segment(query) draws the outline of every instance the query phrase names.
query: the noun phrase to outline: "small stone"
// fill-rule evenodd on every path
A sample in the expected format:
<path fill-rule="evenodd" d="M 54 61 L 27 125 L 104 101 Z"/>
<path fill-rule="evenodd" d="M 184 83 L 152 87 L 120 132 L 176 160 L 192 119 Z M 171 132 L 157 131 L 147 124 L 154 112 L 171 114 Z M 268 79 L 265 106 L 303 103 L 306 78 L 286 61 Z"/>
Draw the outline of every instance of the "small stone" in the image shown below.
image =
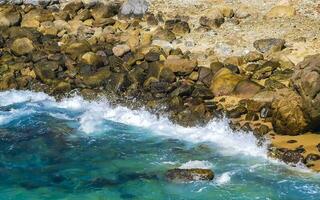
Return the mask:
<path fill-rule="evenodd" d="M 286 41 L 282 39 L 270 38 L 268 39 L 263 39 L 255 41 L 253 45 L 258 51 L 262 53 L 271 52 L 275 52 L 280 51 L 284 48 L 285 42 Z"/>
<path fill-rule="evenodd" d="M 13 42 L 11 46 L 11 51 L 12 49 L 13 53 L 19 56 L 24 55 L 31 53 L 34 49 L 33 43 L 30 39 L 26 38 L 18 38 Z"/>
<path fill-rule="evenodd" d="M 128 45 L 124 44 L 122 45 L 116 45 L 115 48 L 114 46 L 112 50 L 115 56 L 121 57 L 122 56 L 126 53 L 130 51 L 130 47 Z"/>

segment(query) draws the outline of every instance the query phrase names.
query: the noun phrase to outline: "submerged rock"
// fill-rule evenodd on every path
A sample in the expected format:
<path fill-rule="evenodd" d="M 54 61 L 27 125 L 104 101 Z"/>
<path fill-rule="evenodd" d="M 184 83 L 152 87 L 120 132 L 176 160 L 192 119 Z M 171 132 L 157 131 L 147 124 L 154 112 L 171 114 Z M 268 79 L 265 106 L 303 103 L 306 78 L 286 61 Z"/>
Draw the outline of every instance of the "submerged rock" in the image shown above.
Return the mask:
<path fill-rule="evenodd" d="M 214 176 L 214 172 L 212 170 L 208 169 L 183 169 L 175 168 L 177 169 L 172 169 L 167 171 L 166 176 L 167 180 L 175 182 L 179 182 L 198 181 L 213 180 Z"/>

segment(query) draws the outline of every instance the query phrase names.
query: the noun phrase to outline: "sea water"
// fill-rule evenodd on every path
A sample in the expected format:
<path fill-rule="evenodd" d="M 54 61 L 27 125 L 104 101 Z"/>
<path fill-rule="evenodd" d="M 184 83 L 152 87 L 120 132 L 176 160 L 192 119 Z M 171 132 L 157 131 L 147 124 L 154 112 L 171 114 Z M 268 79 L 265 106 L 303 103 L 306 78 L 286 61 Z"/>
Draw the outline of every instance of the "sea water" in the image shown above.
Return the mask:
<path fill-rule="evenodd" d="M 171 123 L 165 116 L 158 117 L 143 110 L 132 110 L 119 106 L 111 106 L 108 101 L 103 99 L 91 102 L 83 100 L 80 96 L 76 96 L 58 101 L 43 93 L 37 93 L 29 91 L 12 91 L 0 92 L 0 200 L 50 200 L 54 199 L 73 200 L 83 199 L 94 200 L 118 200 L 123 199 L 146 200 L 217 200 L 251 200 L 255 199 L 276 200 L 320 200 L 320 176 L 303 168 L 293 168 L 267 158 L 266 145 L 258 146 L 255 138 L 251 133 L 235 132 L 229 128 L 227 119 L 214 119 L 208 125 L 201 127 L 185 128 Z M 175 168 L 204 168 L 211 169 L 216 173 L 213 181 L 180 183 L 169 183 L 165 177 L 166 170 Z"/>

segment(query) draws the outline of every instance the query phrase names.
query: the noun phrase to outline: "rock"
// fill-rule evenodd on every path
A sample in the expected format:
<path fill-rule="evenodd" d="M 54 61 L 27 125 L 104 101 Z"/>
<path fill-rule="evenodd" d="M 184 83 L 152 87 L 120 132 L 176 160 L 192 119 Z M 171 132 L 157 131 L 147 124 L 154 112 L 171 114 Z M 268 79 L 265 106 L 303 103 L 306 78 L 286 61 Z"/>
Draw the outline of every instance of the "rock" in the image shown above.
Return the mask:
<path fill-rule="evenodd" d="M 58 30 L 55 26 L 53 22 L 49 21 L 48 21 L 41 23 L 41 24 L 38 30 L 45 35 L 55 35 L 53 36 L 57 35 L 58 31 Z"/>
<path fill-rule="evenodd" d="M 208 169 L 183 169 L 175 168 L 177 169 L 172 169 L 167 171 L 166 176 L 167 180 L 175 182 L 181 182 L 196 181 L 213 180 L 214 176 L 214 174 L 212 170 Z"/>
<path fill-rule="evenodd" d="M 246 108 L 243 106 L 239 106 L 227 112 L 228 116 L 228 117 L 233 118 L 240 118 L 240 117 L 248 112 Z"/>
<path fill-rule="evenodd" d="M 210 90 L 213 92 L 214 96 L 219 96 L 228 95 L 232 93 L 237 85 L 243 78 L 240 76 L 236 74 L 235 74 L 230 70 L 226 68 L 223 68 L 217 72 L 214 76 L 211 82 Z"/>
<path fill-rule="evenodd" d="M 11 50 L 15 55 L 20 56 L 25 55 L 30 53 L 34 50 L 34 46 L 32 41 L 30 39 L 26 38 L 19 38 L 15 40 L 14 41 L 11 46 Z"/>
<path fill-rule="evenodd" d="M 224 23 L 224 19 L 223 15 L 219 12 L 219 15 L 218 13 L 208 17 L 206 16 L 202 16 L 199 20 L 200 25 L 213 29 L 214 28 L 218 28 Z"/>
<path fill-rule="evenodd" d="M 165 67 L 170 69 L 175 73 L 186 74 L 190 74 L 194 69 L 197 65 L 197 61 L 195 60 L 191 60 L 179 58 L 179 56 L 170 56 L 172 55 L 168 56 L 167 60 L 165 60 L 164 65 Z"/>
<path fill-rule="evenodd" d="M 161 71 L 160 75 L 159 80 L 164 82 L 173 83 L 176 79 L 176 77 L 172 70 L 168 68 L 163 68 Z"/>
<path fill-rule="evenodd" d="M 208 87 L 210 87 L 213 75 L 212 70 L 209 68 L 203 67 L 199 67 L 198 74 L 198 80 L 204 84 Z"/>
<path fill-rule="evenodd" d="M 22 27 L 37 28 L 40 26 L 40 23 L 48 21 L 53 21 L 54 19 L 53 15 L 52 14 L 49 10 L 38 8 L 40 9 L 37 8 L 33 9 L 23 16 L 21 23 L 21 25 Z"/>
<path fill-rule="evenodd" d="M 182 36 L 190 32 L 190 28 L 188 23 L 184 21 L 180 21 L 182 22 L 179 22 L 175 24 L 174 25 L 172 29 L 172 32 L 177 35 Z"/>
<path fill-rule="evenodd" d="M 318 154 L 311 153 L 309 154 L 308 154 L 304 160 L 304 163 L 308 164 L 308 163 L 320 160 L 320 155 Z"/>
<path fill-rule="evenodd" d="M 265 135 L 270 131 L 269 127 L 265 125 L 261 125 L 261 127 L 260 125 L 258 129 L 257 127 L 254 131 L 255 135 L 259 136 L 260 137 L 264 136 Z"/>
<path fill-rule="evenodd" d="M 19 24 L 21 20 L 21 16 L 19 12 L 14 8 L 16 7 L 9 5 L 7 5 L 0 8 L 0 26 L 12 26 L 17 25 Z"/>
<path fill-rule="evenodd" d="M 92 16 L 95 20 L 103 18 L 107 18 L 112 17 L 118 13 L 118 7 L 117 5 L 112 3 L 105 4 L 97 3 L 90 11 Z"/>
<path fill-rule="evenodd" d="M 97 53 L 90 52 L 88 52 L 84 54 L 81 58 L 82 62 L 86 63 L 85 64 L 97 66 L 103 66 L 104 63 L 102 57 L 96 54 Z"/>
<path fill-rule="evenodd" d="M 272 111 L 273 115 L 272 118 L 272 122 L 274 129 L 278 134 L 293 135 L 297 135 L 305 133 L 308 129 L 308 122 L 304 112 L 301 107 L 302 103 L 302 98 L 297 94 L 295 92 L 288 89 L 284 89 L 276 93 L 278 94 L 275 99 L 272 103 Z"/>
<path fill-rule="evenodd" d="M 126 53 L 130 51 L 130 47 L 128 45 L 124 44 L 120 45 L 116 45 L 115 48 L 114 46 L 112 50 L 115 56 L 121 57 L 122 56 Z"/>
<path fill-rule="evenodd" d="M 303 157 L 299 152 L 292 150 L 286 150 L 282 156 L 281 159 L 282 160 L 286 163 L 291 163 L 295 164 L 303 161 Z"/>
<path fill-rule="evenodd" d="M 91 88 L 93 88 L 101 86 L 107 82 L 109 77 L 110 77 L 112 73 L 106 68 L 102 67 L 104 68 L 100 68 L 97 72 L 92 75 L 88 75 L 83 77 L 83 83 L 87 86 Z"/>
<path fill-rule="evenodd" d="M 84 41 L 80 41 L 78 42 L 72 42 L 71 44 L 67 44 L 64 49 L 65 53 L 70 54 L 73 59 L 77 58 L 81 56 L 85 53 L 90 51 L 90 44 L 88 42 Z"/>
<path fill-rule="evenodd" d="M 211 70 L 213 75 L 215 75 L 218 71 L 224 67 L 224 64 L 220 62 L 213 62 L 210 64 L 210 68 Z"/>
<path fill-rule="evenodd" d="M 282 89 L 286 87 L 287 86 L 282 83 L 276 80 L 271 79 L 267 79 L 265 82 L 265 87 L 268 89 L 274 90 L 275 89 Z"/>
<path fill-rule="evenodd" d="M 161 28 L 159 29 L 154 32 L 153 39 L 155 40 L 162 41 L 162 40 L 166 41 L 171 42 L 176 39 L 176 38 L 175 34 L 171 31 L 166 29 L 161 29 Z M 165 46 L 171 46 L 171 44 L 165 44 Z"/>
<path fill-rule="evenodd" d="M 158 60 L 160 59 L 160 54 L 158 52 L 150 51 L 145 55 L 145 60 L 149 62 L 159 61 Z"/>
<path fill-rule="evenodd" d="M 253 79 L 259 80 L 269 78 L 273 73 L 276 69 L 280 67 L 280 64 L 278 62 L 268 61 L 262 65 L 257 67 L 254 72 L 252 76 L 252 80 Z"/>
<path fill-rule="evenodd" d="M 54 71 L 58 70 L 59 66 L 59 63 L 55 61 L 41 60 L 41 61 L 36 63 L 34 66 L 34 70 L 37 78 L 41 80 L 42 82 L 47 84 L 51 84 L 52 82 L 56 77 L 56 72 Z"/>
<path fill-rule="evenodd" d="M 246 63 L 250 62 L 254 62 L 259 61 L 264 59 L 264 58 L 263 54 L 260 53 L 255 51 L 251 51 L 244 56 L 244 60 Z"/>
<path fill-rule="evenodd" d="M 280 18 L 284 17 L 288 18 L 294 16 L 296 14 L 296 10 L 291 6 L 281 5 L 280 6 L 276 6 L 274 7 L 267 13 L 265 17 L 268 18 Z"/>
<path fill-rule="evenodd" d="M 144 15 L 147 11 L 149 6 L 148 2 L 145 0 L 127 0 L 126 2 L 122 4 L 120 11 L 120 14 L 126 16 L 140 16 Z"/>
<path fill-rule="evenodd" d="M 320 121 L 320 71 L 319 73 L 320 67 L 320 54 L 311 56 L 307 57 L 306 56 L 305 60 L 298 64 L 295 68 L 294 74 L 291 80 L 293 88 L 301 95 L 302 99 L 302 103 L 301 105 L 306 115 L 310 122 L 309 121 L 310 128 L 317 130 L 320 126 L 319 119 Z"/>
<path fill-rule="evenodd" d="M 52 94 L 60 94 L 64 95 L 65 93 L 70 91 L 71 90 L 71 86 L 70 83 L 62 81 L 58 83 L 54 88 L 52 92 L 54 93 Z"/>
<path fill-rule="evenodd" d="M 260 92 L 263 88 L 264 87 L 254 81 L 248 80 L 241 80 L 237 85 L 234 90 L 234 94 L 240 96 L 240 97 L 249 98 L 253 97 L 255 95 Z"/>
<path fill-rule="evenodd" d="M 320 143 L 316 146 L 318 150 L 320 153 Z"/>
<path fill-rule="evenodd" d="M 271 38 L 266 39 L 256 40 L 253 45 L 258 51 L 262 53 L 273 52 L 280 51 L 284 48 L 285 42 L 285 40 L 281 39 Z"/>

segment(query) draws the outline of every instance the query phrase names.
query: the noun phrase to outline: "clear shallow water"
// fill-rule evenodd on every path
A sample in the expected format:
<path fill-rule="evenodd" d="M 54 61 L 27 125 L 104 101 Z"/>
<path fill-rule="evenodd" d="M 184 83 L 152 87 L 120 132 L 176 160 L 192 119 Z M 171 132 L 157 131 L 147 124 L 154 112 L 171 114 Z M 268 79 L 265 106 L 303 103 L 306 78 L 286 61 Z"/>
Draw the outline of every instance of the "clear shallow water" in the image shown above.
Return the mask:
<path fill-rule="evenodd" d="M 165 118 L 158 119 L 154 116 L 144 111 L 134 111 L 121 107 L 110 107 L 105 101 L 95 102 L 87 102 L 79 97 L 69 98 L 57 103 L 53 98 L 41 93 L 35 93 L 27 91 L 9 91 L 0 93 L 0 199 L 6 200 L 13 199 L 92 199 L 97 200 L 140 199 L 161 200 L 165 199 L 180 200 L 225 199 L 250 200 L 254 199 L 313 200 L 320 199 L 320 176 L 301 169 L 293 169 L 281 164 L 267 159 L 265 147 L 256 147 L 256 142 L 253 135 L 233 132 L 229 129 L 226 120 L 213 121 L 205 127 L 191 128 L 183 128 L 172 124 Z M 165 179 L 164 175 L 167 170 L 176 167 L 202 167 L 214 169 L 216 176 L 212 182 L 199 182 L 180 184 L 168 183 Z"/>

